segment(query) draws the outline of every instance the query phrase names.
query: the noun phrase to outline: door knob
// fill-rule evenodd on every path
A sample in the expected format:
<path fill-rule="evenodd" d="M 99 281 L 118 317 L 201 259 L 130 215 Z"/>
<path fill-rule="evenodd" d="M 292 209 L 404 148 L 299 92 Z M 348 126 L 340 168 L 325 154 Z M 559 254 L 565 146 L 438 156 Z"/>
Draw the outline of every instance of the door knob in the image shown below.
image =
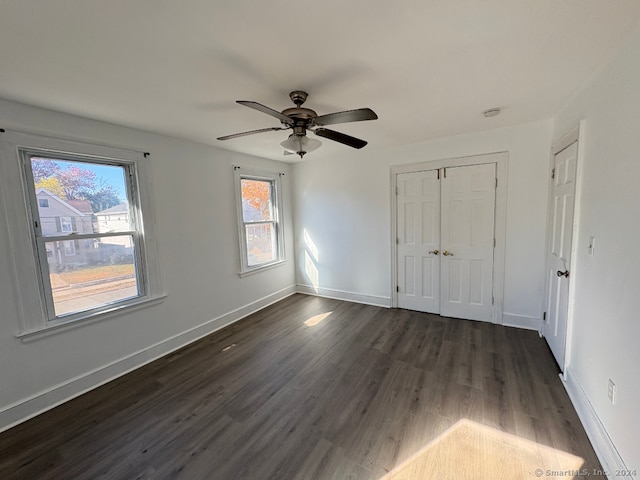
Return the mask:
<path fill-rule="evenodd" d="M 453 253 L 446 250 L 445 250 L 441 253 L 445 256 L 451 256 L 455 255 Z"/>
<path fill-rule="evenodd" d="M 557 273 L 556 273 L 558 277 L 563 277 L 568 278 L 569 276 L 569 271 L 567 270 L 563 272 L 559 270 L 558 269 Z"/>
<path fill-rule="evenodd" d="M 441 252 L 437 249 L 430 251 L 427 253 L 437 255 Z"/>

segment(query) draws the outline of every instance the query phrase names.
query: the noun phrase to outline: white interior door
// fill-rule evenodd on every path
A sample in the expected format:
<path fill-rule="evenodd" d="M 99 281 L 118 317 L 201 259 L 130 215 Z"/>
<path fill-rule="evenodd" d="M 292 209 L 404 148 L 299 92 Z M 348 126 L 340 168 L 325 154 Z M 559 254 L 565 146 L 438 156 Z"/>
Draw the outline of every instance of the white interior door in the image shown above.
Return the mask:
<path fill-rule="evenodd" d="M 444 169 L 441 181 L 442 214 L 441 235 L 441 304 L 440 313 L 444 316 L 477 320 L 491 321 L 493 317 L 493 283 L 496 171 L 495 164 L 483 164 Z"/>
<path fill-rule="evenodd" d="M 440 186 L 438 169 L 397 175 L 397 261 L 398 283 L 398 307 L 439 314 L 440 304 L 440 264 L 438 252 L 440 239 Z"/>
<path fill-rule="evenodd" d="M 569 293 L 571 251 L 577 165 L 577 141 L 554 155 L 553 183 L 550 210 L 550 220 L 549 243 L 547 263 L 547 293 L 546 318 L 543 324 L 543 333 L 561 369 L 564 370 Z"/>

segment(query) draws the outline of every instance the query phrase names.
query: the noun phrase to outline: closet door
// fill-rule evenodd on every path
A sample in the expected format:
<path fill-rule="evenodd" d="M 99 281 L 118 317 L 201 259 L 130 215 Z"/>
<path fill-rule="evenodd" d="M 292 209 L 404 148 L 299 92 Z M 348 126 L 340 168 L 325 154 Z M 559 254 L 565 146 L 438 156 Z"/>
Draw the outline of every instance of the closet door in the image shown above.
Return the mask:
<path fill-rule="evenodd" d="M 398 307 L 432 313 L 440 313 L 440 258 L 438 254 L 440 239 L 440 186 L 438 170 L 397 174 L 397 261 L 398 283 Z"/>
<path fill-rule="evenodd" d="M 491 321 L 493 314 L 493 276 L 496 171 L 495 163 L 449 168 L 444 169 L 441 180 L 442 221 L 441 226 L 441 296 L 440 313 L 444 316 L 477 320 Z"/>

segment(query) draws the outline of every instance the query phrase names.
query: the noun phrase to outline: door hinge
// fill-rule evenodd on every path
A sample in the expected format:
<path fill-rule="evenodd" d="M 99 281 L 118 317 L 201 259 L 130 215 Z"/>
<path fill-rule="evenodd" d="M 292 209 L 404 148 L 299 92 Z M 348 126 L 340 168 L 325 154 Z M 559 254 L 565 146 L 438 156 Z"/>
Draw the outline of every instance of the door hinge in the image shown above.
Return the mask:
<path fill-rule="evenodd" d="M 492 297 L 492 305 L 494 305 L 495 300 L 493 296 Z"/>
<path fill-rule="evenodd" d="M 444 168 L 443 169 L 443 178 L 446 178 L 446 169 L 447 171 L 446 167 Z"/>
<path fill-rule="evenodd" d="M 34 221 L 34 225 L 37 230 L 38 227 L 38 221 Z"/>
<path fill-rule="evenodd" d="M 399 193 L 399 189 L 396 185 L 395 190 L 395 194 L 398 195 Z"/>
<path fill-rule="evenodd" d="M 437 180 L 440 180 L 440 169 L 438 169 L 437 172 Z"/>
<path fill-rule="evenodd" d="M 554 179 L 555 177 L 555 168 L 553 168 L 551 174 L 551 179 Z"/>
<path fill-rule="evenodd" d="M 543 315 L 543 321 L 546 321 L 547 312 L 544 312 Z"/>
<path fill-rule="evenodd" d="M 396 292 L 399 292 L 399 286 L 396 287 Z"/>
<path fill-rule="evenodd" d="M 498 180 L 496 177 L 495 182 L 495 187 L 497 190 L 498 184 Z"/>
<path fill-rule="evenodd" d="M 396 244 L 399 244 L 399 239 L 400 238 L 396 237 Z"/>
<path fill-rule="evenodd" d="M 494 249 L 496 246 L 496 240 L 494 237 L 493 244 Z"/>

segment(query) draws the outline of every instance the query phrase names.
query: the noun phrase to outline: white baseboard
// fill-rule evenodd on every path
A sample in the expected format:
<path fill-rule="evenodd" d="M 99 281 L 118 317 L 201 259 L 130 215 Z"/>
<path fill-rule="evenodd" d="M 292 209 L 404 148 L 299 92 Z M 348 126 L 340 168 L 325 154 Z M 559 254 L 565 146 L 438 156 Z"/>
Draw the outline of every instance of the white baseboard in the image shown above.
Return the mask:
<path fill-rule="evenodd" d="M 296 286 L 292 285 L 206 322 L 174 336 L 138 351 L 120 359 L 71 379 L 0 409 L 0 432 L 10 428 L 115 379 L 185 346 L 297 292 Z"/>
<path fill-rule="evenodd" d="M 541 320 L 537 318 L 519 315 L 503 313 L 502 319 L 502 323 L 504 326 L 508 326 L 531 330 L 539 331 L 541 328 Z"/>
<path fill-rule="evenodd" d="M 627 476 L 613 475 L 617 471 L 628 471 L 624 463 L 607 432 L 596 413 L 585 392 L 573 373 L 570 367 L 566 367 L 564 377 L 561 374 L 560 377 L 566 390 L 599 460 L 605 472 L 609 472 L 608 478 L 614 478 L 618 479 L 622 478 L 633 480 L 633 477 Z"/>
<path fill-rule="evenodd" d="M 297 293 L 305 294 L 346 301 L 390 308 L 391 300 L 389 297 L 385 297 L 358 293 L 340 290 L 324 288 L 317 288 L 310 285 L 297 284 L 296 289 Z"/>

